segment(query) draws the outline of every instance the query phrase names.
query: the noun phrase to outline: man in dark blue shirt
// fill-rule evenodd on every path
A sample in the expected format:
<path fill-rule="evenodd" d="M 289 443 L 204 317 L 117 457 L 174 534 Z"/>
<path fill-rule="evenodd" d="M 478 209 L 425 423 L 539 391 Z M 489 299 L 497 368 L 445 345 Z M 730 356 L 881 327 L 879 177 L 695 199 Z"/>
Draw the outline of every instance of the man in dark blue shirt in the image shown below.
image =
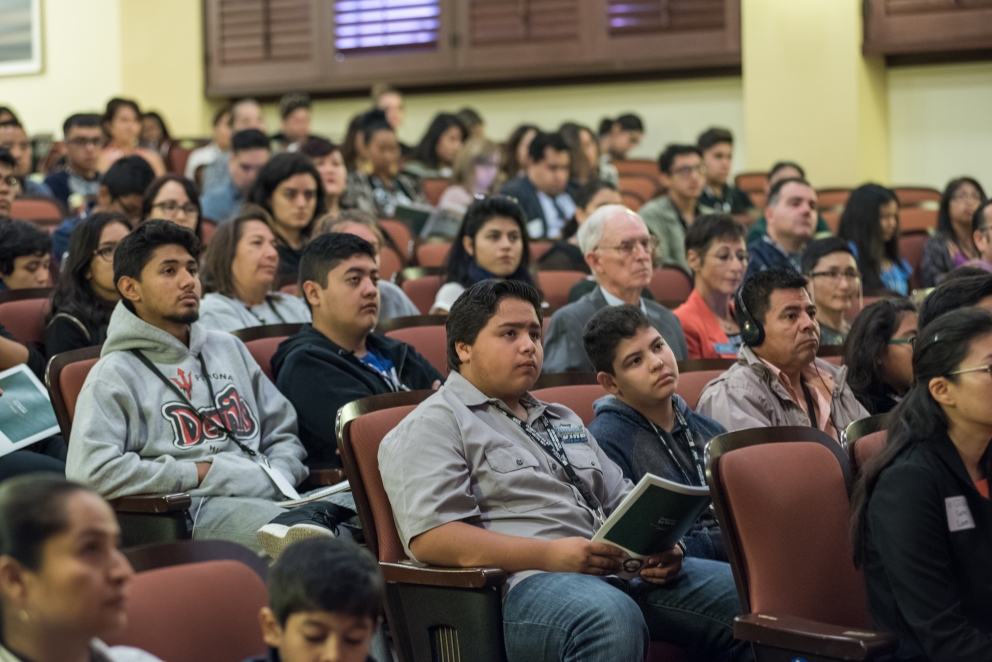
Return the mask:
<path fill-rule="evenodd" d="M 791 269 L 801 273 L 801 257 L 806 246 L 813 238 L 817 222 L 817 196 L 815 190 L 804 178 L 787 178 L 774 183 L 769 193 L 766 212 L 768 234 L 748 245 L 749 262 L 745 280 L 754 274 L 769 269 Z"/>

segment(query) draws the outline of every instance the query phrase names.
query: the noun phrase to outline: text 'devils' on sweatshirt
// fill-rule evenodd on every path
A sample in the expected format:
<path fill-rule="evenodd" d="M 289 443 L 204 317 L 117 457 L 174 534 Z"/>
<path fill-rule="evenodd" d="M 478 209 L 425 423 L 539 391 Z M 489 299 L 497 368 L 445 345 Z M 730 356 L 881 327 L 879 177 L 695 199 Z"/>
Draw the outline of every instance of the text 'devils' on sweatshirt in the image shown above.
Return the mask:
<path fill-rule="evenodd" d="M 136 494 L 187 492 L 194 496 L 250 497 L 277 500 L 285 497 L 261 466 L 210 420 L 216 420 L 232 431 L 243 446 L 265 455 L 273 468 L 283 473 L 291 484 L 298 485 L 309 473 L 303 463 L 306 453 L 297 436 L 297 418 L 291 404 L 269 381 L 241 341 L 227 333 L 207 330 L 198 323 L 190 325 L 189 348 L 166 332 L 140 319 L 121 302 L 111 317 L 101 358 L 89 373 L 78 399 L 69 445 L 66 477 L 91 486 L 107 499 Z M 183 393 L 184 401 L 132 352 L 137 348 Z M 212 463 L 202 483 L 198 485 L 197 462 Z M 209 374 L 203 374 L 201 356 Z M 202 416 L 190 410 L 191 403 Z"/>

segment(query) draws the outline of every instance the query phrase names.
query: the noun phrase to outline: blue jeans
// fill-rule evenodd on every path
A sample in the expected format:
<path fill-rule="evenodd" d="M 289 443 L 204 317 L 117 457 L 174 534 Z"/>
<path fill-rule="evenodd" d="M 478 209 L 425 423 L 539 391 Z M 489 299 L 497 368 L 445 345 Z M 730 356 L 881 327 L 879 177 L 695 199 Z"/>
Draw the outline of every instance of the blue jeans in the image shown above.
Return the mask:
<path fill-rule="evenodd" d="M 630 581 L 569 573 L 540 573 L 524 579 L 510 590 L 503 604 L 504 638 L 509 662 L 643 662 L 651 640 L 668 642 L 683 648 L 700 660 L 746 662 L 753 659 L 748 645 L 733 638 L 733 618 L 740 613 L 740 605 L 729 564 L 704 559 L 686 558 L 677 580 L 667 585 L 656 585 L 638 580 Z"/>

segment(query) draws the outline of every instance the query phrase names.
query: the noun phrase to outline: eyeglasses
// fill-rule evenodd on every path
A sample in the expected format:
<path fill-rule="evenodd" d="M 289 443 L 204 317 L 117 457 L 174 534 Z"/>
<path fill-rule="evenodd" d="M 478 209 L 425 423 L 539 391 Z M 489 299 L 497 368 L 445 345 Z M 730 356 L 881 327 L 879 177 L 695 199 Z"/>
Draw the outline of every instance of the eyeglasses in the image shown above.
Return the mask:
<path fill-rule="evenodd" d="M 684 177 L 689 176 L 693 174 L 701 174 L 703 171 L 703 165 L 698 165 L 696 166 L 686 166 L 671 170 L 671 174 L 674 175 Z"/>
<path fill-rule="evenodd" d="M 93 255 L 99 257 L 105 261 L 112 262 L 118 246 L 118 244 L 108 245 L 102 246 L 93 251 Z"/>
<path fill-rule="evenodd" d="M 956 201 L 969 201 L 982 202 L 982 198 L 979 194 L 971 192 L 959 192 L 951 195 L 951 200 Z"/>
<path fill-rule="evenodd" d="M 93 146 L 95 147 L 99 146 L 102 140 L 98 137 L 93 138 L 77 137 L 67 141 L 67 144 L 79 147 Z"/>
<path fill-rule="evenodd" d="M 907 344 L 915 348 L 916 337 L 900 338 L 896 338 L 888 340 L 888 344 L 895 345 L 900 345 Z"/>
<path fill-rule="evenodd" d="M 860 274 L 857 270 L 851 269 L 843 271 L 835 270 L 820 272 L 813 272 L 809 275 L 813 277 L 823 277 L 835 281 L 845 278 L 846 280 L 856 281 L 860 280 Z"/>
<path fill-rule="evenodd" d="M 973 372 L 978 372 L 983 371 L 988 372 L 991 377 L 992 375 L 992 364 L 981 366 L 971 368 L 958 370 L 952 372 L 948 375 L 956 375 Z"/>
<path fill-rule="evenodd" d="M 655 253 L 659 245 L 659 239 L 653 236 L 648 238 L 634 239 L 626 240 L 615 246 L 601 246 L 596 248 L 601 249 L 610 249 L 619 251 L 625 257 L 633 255 L 635 249 L 639 246 L 652 255 Z"/>
<path fill-rule="evenodd" d="M 191 202 L 180 205 L 177 201 L 170 200 L 153 204 L 153 208 L 158 207 L 169 214 L 174 214 L 180 209 L 188 216 L 199 215 L 199 210 L 197 206 Z"/>
<path fill-rule="evenodd" d="M 14 175 L 9 175 L 0 179 L 0 181 L 5 183 L 12 188 L 16 188 L 19 187 L 19 179 Z"/>

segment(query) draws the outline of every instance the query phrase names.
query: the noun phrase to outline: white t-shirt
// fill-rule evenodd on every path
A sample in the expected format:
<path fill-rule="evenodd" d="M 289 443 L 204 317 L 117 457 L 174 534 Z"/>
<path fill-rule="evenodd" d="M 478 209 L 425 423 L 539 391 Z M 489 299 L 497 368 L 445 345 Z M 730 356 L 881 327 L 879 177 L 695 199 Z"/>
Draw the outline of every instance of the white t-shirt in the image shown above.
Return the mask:
<path fill-rule="evenodd" d="M 437 293 L 434 303 L 429 314 L 447 313 L 460 295 L 464 292 L 466 288 L 462 284 L 450 282 L 444 284 Z"/>

